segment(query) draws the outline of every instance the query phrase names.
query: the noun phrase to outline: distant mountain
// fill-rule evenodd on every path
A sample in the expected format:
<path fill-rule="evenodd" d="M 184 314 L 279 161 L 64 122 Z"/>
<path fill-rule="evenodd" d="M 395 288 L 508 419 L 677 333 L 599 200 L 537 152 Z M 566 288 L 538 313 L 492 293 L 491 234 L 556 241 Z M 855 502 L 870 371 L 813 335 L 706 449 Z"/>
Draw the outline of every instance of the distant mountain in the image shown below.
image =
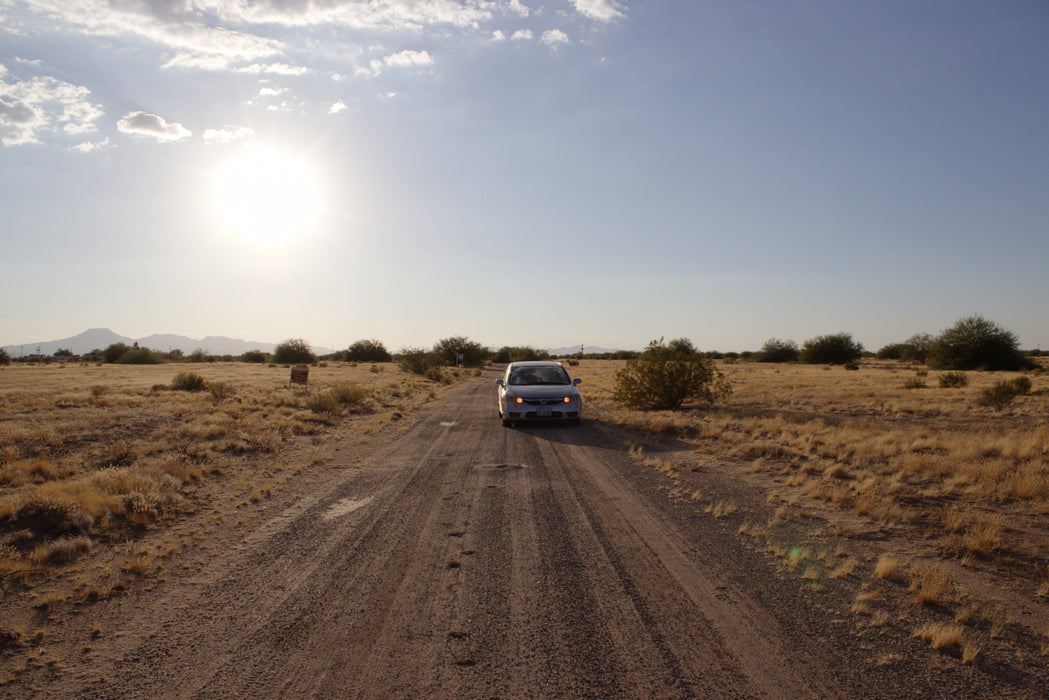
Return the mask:
<path fill-rule="evenodd" d="M 616 352 L 620 349 L 612 349 L 595 346 L 583 346 L 577 345 L 558 348 L 548 348 L 547 350 L 553 357 L 560 357 L 572 355 L 579 353 L 582 346 L 584 354 L 599 354 Z"/>
<path fill-rule="evenodd" d="M 75 336 L 59 340 L 4 346 L 5 350 L 13 357 L 32 354 L 53 355 L 58 349 L 68 349 L 78 355 L 87 353 L 95 349 L 103 349 L 115 343 L 124 343 L 130 346 L 137 342 L 139 346 L 163 352 L 179 349 L 188 354 L 198 349 L 203 349 L 208 355 L 240 355 L 248 351 L 255 350 L 272 353 L 276 343 L 269 342 L 247 341 L 220 336 L 208 336 L 199 340 L 176 334 L 157 334 L 135 339 L 117 334 L 110 330 L 97 328 L 88 330 Z M 327 348 L 314 346 L 312 351 L 321 355 L 333 352 Z"/>

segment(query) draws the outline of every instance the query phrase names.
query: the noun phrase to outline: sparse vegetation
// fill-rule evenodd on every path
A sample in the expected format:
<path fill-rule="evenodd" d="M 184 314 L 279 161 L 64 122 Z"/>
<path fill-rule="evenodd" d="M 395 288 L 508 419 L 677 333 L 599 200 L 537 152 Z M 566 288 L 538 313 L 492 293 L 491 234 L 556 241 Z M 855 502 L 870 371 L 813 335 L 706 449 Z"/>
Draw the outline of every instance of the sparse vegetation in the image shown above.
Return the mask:
<path fill-rule="evenodd" d="M 207 389 L 207 383 L 203 376 L 194 372 L 180 372 L 174 376 L 171 382 L 170 389 L 177 391 L 186 391 L 190 392 L 203 391 Z"/>
<path fill-rule="evenodd" d="M 390 354 L 385 346 L 381 341 L 372 339 L 373 340 L 359 340 L 350 345 L 345 352 L 345 359 L 348 361 L 363 362 L 388 362 L 392 359 Z"/>

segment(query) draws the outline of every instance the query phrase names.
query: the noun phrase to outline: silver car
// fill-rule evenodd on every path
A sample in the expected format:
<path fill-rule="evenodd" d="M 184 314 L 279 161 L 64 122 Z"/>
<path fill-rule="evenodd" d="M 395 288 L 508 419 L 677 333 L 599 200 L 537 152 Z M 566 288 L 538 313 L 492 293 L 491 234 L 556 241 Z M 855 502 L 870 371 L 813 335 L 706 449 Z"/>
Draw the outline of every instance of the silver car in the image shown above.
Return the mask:
<path fill-rule="evenodd" d="M 552 361 L 513 362 L 507 367 L 504 377 L 496 380 L 498 387 L 498 411 L 504 426 L 509 426 L 518 421 L 566 421 L 572 424 L 578 424 L 582 415 L 582 398 L 576 386 L 582 381 L 578 378 L 573 380 L 563 365 Z"/>

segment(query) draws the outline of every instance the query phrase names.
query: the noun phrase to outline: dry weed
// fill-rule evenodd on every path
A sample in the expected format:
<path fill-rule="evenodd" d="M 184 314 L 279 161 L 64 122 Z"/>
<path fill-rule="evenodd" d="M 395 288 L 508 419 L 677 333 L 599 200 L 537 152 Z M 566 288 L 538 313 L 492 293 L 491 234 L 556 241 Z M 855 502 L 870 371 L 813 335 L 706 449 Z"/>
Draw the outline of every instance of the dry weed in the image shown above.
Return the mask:
<path fill-rule="evenodd" d="M 916 603 L 926 605 L 945 605 L 948 601 L 947 597 L 952 585 L 950 573 L 944 564 L 925 564 L 912 572 L 912 579 L 910 589 Z"/>

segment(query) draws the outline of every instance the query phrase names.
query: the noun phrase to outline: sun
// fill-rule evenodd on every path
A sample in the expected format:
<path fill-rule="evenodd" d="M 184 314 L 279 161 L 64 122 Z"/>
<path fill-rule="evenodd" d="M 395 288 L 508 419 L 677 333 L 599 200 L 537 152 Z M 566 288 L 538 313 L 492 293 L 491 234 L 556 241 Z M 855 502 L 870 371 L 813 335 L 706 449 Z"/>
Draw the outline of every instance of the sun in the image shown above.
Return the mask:
<path fill-rule="evenodd" d="M 229 163 L 221 171 L 217 179 L 216 193 L 219 210 L 227 225 L 260 243 L 279 243 L 292 239 L 315 219 L 318 207 L 318 190 L 312 171 L 304 160 L 276 150 L 264 149 L 252 149 Z"/>

